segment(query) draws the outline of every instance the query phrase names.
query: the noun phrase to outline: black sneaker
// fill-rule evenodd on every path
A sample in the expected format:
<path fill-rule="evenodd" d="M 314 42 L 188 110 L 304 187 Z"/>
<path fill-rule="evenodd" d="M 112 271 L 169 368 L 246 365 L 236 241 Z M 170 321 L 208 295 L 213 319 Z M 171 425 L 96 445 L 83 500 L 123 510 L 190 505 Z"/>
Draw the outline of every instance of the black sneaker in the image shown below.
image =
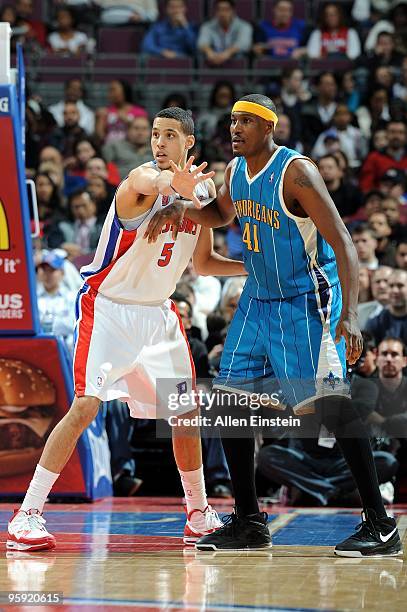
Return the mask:
<path fill-rule="evenodd" d="M 266 512 L 262 512 L 241 517 L 234 513 L 223 518 L 224 525 L 212 533 L 200 538 L 196 544 L 197 550 L 240 550 L 269 548 L 272 546 L 270 534 L 267 525 L 268 516 Z"/>
<path fill-rule="evenodd" d="M 357 532 L 336 546 L 334 551 L 336 555 L 346 557 L 373 557 L 396 556 L 403 554 L 402 546 L 397 528 L 395 519 L 388 517 L 381 519 L 377 518 L 376 514 L 372 509 L 368 509 L 362 513 L 362 522 L 356 527 Z"/>

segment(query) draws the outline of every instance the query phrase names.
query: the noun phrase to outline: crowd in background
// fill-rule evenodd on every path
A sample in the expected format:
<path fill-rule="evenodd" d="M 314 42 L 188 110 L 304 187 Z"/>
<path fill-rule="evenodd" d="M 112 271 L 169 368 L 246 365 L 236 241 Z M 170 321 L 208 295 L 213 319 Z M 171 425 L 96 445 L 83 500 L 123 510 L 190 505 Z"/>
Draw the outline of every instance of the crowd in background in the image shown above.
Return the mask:
<path fill-rule="evenodd" d="M 239 2 L 217 0 L 208 4 L 209 18 L 200 24 L 189 22 L 186 1 L 168 0 L 162 9 L 155 0 L 77 0 L 48 2 L 48 21 L 34 19 L 32 0 L 1 4 L 0 19 L 10 21 L 14 41 L 22 41 L 28 54 L 38 47 L 45 52 L 67 56 L 96 53 L 98 26 L 145 26 L 140 52 L 168 59 L 192 55 L 217 69 L 235 57 L 270 56 L 282 62 L 279 77 L 267 79 L 255 90 L 272 96 L 280 118 L 275 133 L 275 143 L 294 148 L 315 160 L 329 192 L 352 237 L 360 262 L 359 324 L 366 335 L 363 356 L 351 373 L 352 383 L 360 394 L 375 443 L 378 469 L 388 499 L 394 499 L 388 485 L 396 483 L 397 500 L 406 494 L 407 456 L 405 440 L 407 419 L 406 345 L 407 341 L 407 2 L 381 0 L 321 3 L 312 22 L 295 17 L 292 0 L 273 0 L 269 20 L 250 22 L 239 16 Z M 35 180 L 41 229 L 35 252 L 38 275 L 38 299 L 43 329 L 63 335 L 72 349 L 74 320 L 72 305 L 81 280 L 77 269 L 90 262 L 116 188 L 131 169 L 151 159 L 149 110 L 134 95 L 138 85 L 122 80 L 119 76 L 108 84 L 106 103 L 94 108 L 87 102 L 84 81 L 75 77 L 66 80 L 63 99 L 52 104 L 31 89 L 27 103 L 27 175 Z M 337 447 L 321 448 L 317 442 L 287 439 L 266 442 L 258 456 L 259 473 L 265 491 L 279 489 L 280 500 L 288 492 L 291 503 L 309 498 L 315 503 L 338 503 L 354 491 Z M 225 336 L 244 284 L 245 278 L 222 279 L 198 276 L 190 264 L 177 287 L 176 299 L 190 342 L 199 378 L 211 378 L 218 370 Z M 193 152 L 199 161 L 208 161 L 218 187 L 222 184 L 224 171 L 232 155 L 229 129 L 231 105 L 238 97 L 234 83 L 226 79 L 214 84 L 207 105 L 196 103 L 191 110 L 195 119 L 197 143 Z M 242 258 L 242 240 L 237 221 L 214 234 L 214 247 L 221 255 Z M 230 495 L 227 469 L 221 456 L 214 459 L 213 494 Z M 161 107 L 173 106 L 190 107 L 190 100 L 174 87 L 162 100 Z M 327 59 L 324 70 L 314 75 L 300 68 L 303 57 Z M 338 70 L 337 60 L 353 60 L 352 69 Z M 131 485 L 120 492 L 133 493 L 139 488 Z M 134 467 L 125 475 L 135 480 Z M 287 59 L 299 60 L 295 65 L 287 65 Z"/>

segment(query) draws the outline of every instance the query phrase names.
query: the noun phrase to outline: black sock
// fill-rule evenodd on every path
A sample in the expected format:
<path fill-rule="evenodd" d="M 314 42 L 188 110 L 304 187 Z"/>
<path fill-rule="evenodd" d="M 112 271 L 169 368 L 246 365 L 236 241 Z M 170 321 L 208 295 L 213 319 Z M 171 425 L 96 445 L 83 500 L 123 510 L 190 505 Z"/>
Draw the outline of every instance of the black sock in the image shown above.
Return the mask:
<path fill-rule="evenodd" d="M 378 518 L 383 518 L 387 516 L 381 495 L 370 441 L 367 428 L 363 423 L 355 406 L 351 400 L 342 400 L 335 398 L 327 398 L 323 401 L 321 422 L 335 435 L 339 446 L 347 462 L 359 491 L 364 509 L 370 508 L 374 510 Z"/>
<path fill-rule="evenodd" d="M 254 462 L 255 450 L 255 444 L 253 431 L 245 429 L 244 433 L 246 437 L 238 438 L 229 437 L 222 435 L 222 442 L 231 478 L 235 498 L 236 510 L 239 516 L 251 514 L 258 513 L 259 509 L 256 492 L 255 483 L 255 466 Z"/>

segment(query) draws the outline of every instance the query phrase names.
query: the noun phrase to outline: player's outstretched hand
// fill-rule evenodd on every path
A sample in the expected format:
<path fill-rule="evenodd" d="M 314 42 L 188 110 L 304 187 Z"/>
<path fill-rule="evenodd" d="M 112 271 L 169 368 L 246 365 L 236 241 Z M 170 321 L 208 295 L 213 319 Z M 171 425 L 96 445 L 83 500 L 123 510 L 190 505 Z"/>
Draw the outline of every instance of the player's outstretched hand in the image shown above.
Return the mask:
<path fill-rule="evenodd" d="M 193 170 L 190 170 L 194 160 L 192 155 L 188 160 L 184 168 L 181 168 L 175 164 L 171 159 L 170 161 L 171 169 L 174 173 L 171 185 L 174 190 L 184 198 L 192 201 L 195 207 L 199 209 L 201 208 L 201 203 L 195 195 L 195 187 L 200 183 L 213 177 L 215 173 L 214 171 L 204 174 L 199 174 L 207 167 L 207 162 L 204 162 L 199 166 Z"/>
<path fill-rule="evenodd" d="M 155 243 L 161 232 L 163 227 L 169 223 L 172 225 L 172 239 L 175 241 L 177 237 L 178 231 L 183 219 L 186 208 L 182 202 L 176 200 L 176 202 L 157 212 L 151 219 L 144 234 L 144 238 L 148 239 L 148 243 Z"/>
<path fill-rule="evenodd" d="M 346 345 L 346 358 L 350 365 L 356 364 L 363 350 L 363 341 L 359 326 L 356 318 L 345 318 L 341 317 L 336 329 L 335 344 L 340 342 L 342 335 L 345 339 Z"/>

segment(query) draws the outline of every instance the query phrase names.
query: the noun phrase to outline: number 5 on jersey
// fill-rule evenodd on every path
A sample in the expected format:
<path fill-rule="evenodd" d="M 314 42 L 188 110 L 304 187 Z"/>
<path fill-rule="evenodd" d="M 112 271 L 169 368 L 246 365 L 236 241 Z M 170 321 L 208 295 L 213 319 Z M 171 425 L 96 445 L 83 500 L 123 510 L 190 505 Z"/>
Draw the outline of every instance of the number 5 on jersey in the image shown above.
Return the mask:
<path fill-rule="evenodd" d="M 172 250 L 174 246 L 175 242 L 170 242 L 172 243 L 164 243 L 161 255 L 161 259 L 158 260 L 158 266 L 163 267 L 167 266 L 169 263 L 171 259 L 172 255 Z"/>

